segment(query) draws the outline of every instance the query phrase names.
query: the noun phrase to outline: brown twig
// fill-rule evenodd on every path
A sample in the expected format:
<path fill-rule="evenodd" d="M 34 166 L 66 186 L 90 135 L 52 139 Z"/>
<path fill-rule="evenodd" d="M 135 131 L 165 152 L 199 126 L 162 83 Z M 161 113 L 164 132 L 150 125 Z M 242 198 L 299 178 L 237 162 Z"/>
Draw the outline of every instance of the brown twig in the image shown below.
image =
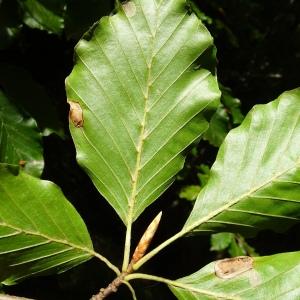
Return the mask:
<path fill-rule="evenodd" d="M 105 288 L 101 288 L 98 294 L 92 296 L 91 300 L 102 300 L 111 294 L 116 292 L 120 286 L 124 281 L 125 276 L 126 276 L 133 272 L 133 265 L 144 256 L 151 242 L 158 227 L 161 218 L 162 212 L 160 212 L 149 225 L 139 242 L 134 252 L 131 260 L 125 272 L 123 272 L 117 277 Z"/>
<path fill-rule="evenodd" d="M 95 295 L 92 296 L 91 300 L 102 300 L 104 299 L 111 294 L 117 292 L 117 291 L 119 287 L 123 282 L 124 277 L 129 274 L 127 272 L 123 272 L 125 273 L 122 273 L 116 278 L 105 288 L 100 289 L 99 293 Z"/>

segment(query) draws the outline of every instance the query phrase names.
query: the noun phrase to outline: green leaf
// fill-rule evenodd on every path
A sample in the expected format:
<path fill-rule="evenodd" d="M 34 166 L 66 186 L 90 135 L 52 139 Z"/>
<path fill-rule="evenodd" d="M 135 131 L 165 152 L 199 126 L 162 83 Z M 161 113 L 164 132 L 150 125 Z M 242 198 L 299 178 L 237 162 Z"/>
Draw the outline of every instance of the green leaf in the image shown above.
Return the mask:
<path fill-rule="evenodd" d="M 23 18 L 23 22 L 29 27 L 47 31 L 50 33 L 61 34 L 64 27 L 64 12 L 66 7 L 65 1 L 57 0 L 18 0 L 21 7 L 24 13 Z"/>
<path fill-rule="evenodd" d="M 2 91 L 0 89 L 0 162 L 5 163 L 19 165 L 19 164 L 23 166 L 25 171 L 33 175 L 38 177 L 41 175 L 44 165 L 41 143 L 41 135 L 38 131 L 35 121 L 31 118 L 27 119 L 22 116 L 19 112 L 9 101 Z"/>
<path fill-rule="evenodd" d="M 63 132 L 62 125 L 58 117 L 58 113 L 55 108 L 53 101 L 46 92 L 43 87 L 36 82 L 28 71 L 18 66 L 4 63 L 0 63 L 0 84 L 9 98 L 24 114 L 28 114 L 35 119 L 39 128 L 43 133 L 46 136 L 54 132 L 62 137 L 63 137 Z"/>
<path fill-rule="evenodd" d="M 219 92 L 216 79 L 204 65 L 213 65 L 208 59 L 212 50 L 212 37 L 194 14 L 187 14 L 184 0 L 171 1 L 143 0 L 135 0 L 121 5 L 115 15 L 101 19 L 89 40 L 82 39 L 76 47 L 76 64 L 71 74 L 66 81 L 67 96 L 73 107 L 70 126 L 72 136 L 76 145 L 78 162 L 86 171 L 98 189 L 115 209 L 125 224 L 130 224 L 141 214 L 143 210 L 162 194 L 171 184 L 175 175 L 183 166 L 186 148 L 198 139 L 208 126 L 207 120 L 218 104 Z"/>
<path fill-rule="evenodd" d="M 259 253 L 256 252 L 255 248 L 249 245 L 246 241 L 244 237 L 239 234 L 234 235 L 236 236 L 237 244 L 239 248 L 242 251 L 243 255 L 255 256 L 259 256 Z M 237 256 L 230 248 L 229 250 L 229 254 L 232 256 Z"/>
<path fill-rule="evenodd" d="M 228 248 L 232 242 L 233 238 L 234 240 L 234 234 L 232 233 L 225 232 L 221 233 L 213 234 L 211 237 L 211 246 L 210 250 L 215 251 L 220 251 L 224 250 Z"/>
<path fill-rule="evenodd" d="M 209 166 L 205 164 L 201 164 L 201 165 L 197 167 L 198 171 L 197 176 L 200 182 L 201 189 L 204 185 L 206 185 L 209 179 L 210 175 L 210 168 Z"/>
<path fill-rule="evenodd" d="M 224 251 L 227 250 L 228 254 L 232 257 L 247 255 L 252 256 L 258 256 L 258 254 L 256 253 L 254 248 L 252 247 L 245 241 L 244 237 L 239 234 L 235 234 L 226 232 L 222 232 L 220 233 L 212 234 L 211 237 L 211 246 L 210 250 L 213 251 L 219 251 L 223 252 L 224 255 Z"/>
<path fill-rule="evenodd" d="M 88 232 L 84 223 L 79 215 L 71 204 L 67 201 L 59 188 L 53 183 L 35 178 L 21 171 L 17 176 L 16 171 L 6 166 L 0 165 L 0 282 L 7 284 L 13 284 L 25 278 L 30 276 L 62 272 L 87 260 L 92 256 L 93 248 Z"/>
<path fill-rule="evenodd" d="M 233 124 L 241 124 L 244 119 L 244 116 L 241 111 L 241 103 L 239 99 L 234 97 L 233 97 L 231 89 L 222 85 L 220 85 L 220 88 L 222 92 L 221 101 L 223 104 L 227 109 L 227 110 L 230 114 L 231 115 Z"/>
<path fill-rule="evenodd" d="M 210 121 L 209 129 L 205 132 L 204 139 L 209 141 L 210 144 L 216 147 L 218 147 L 221 145 L 229 131 L 229 125 L 230 119 L 226 110 L 224 106 L 220 104 L 220 106 L 212 117 Z"/>
<path fill-rule="evenodd" d="M 180 191 L 179 196 L 180 198 L 192 201 L 196 200 L 197 197 L 201 189 L 200 186 L 196 185 L 190 185 L 188 186 L 184 186 Z"/>
<path fill-rule="evenodd" d="M 231 243 L 228 248 L 228 252 L 230 256 L 230 257 L 234 257 L 246 255 L 248 254 L 244 248 L 242 244 L 239 244 L 235 237 L 235 235 Z"/>
<path fill-rule="evenodd" d="M 190 10 L 195 13 L 200 20 L 205 24 L 211 24 L 213 23 L 213 19 L 212 18 L 208 16 L 200 10 L 198 6 L 191 0 L 187 0 L 187 3 Z"/>
<path fill-rule="evenodd" d="M 252 234 L 261 229 L 270 229 L 281 232 L 300 220 L 300 92 L 300 88 L 284 93 L 276 100 L 268 104 L 255 106 L 240 126 L 229 133 L 220 149 L 215 163 L 212 168 L 209 181 L 199 195 L 193 210 L 185 225 L 183 230 L 187 232 L 194 229 L 199 232 L 214 231 L 237 231 Z"/>
<path fill-rule="evenodd" d="M 232 128 L 239 124 L 243 121 L 244 117 L 241 111 L 240 107 L 241 105 L 240 100 L 232 96 L 232 91 L 228 88 L 220 84 L 220 88 L 222 93 L 221 99 L 221 103 L 219 107 L 211 119 L 209 129 L 205 132 L 204 139 L 208 140 L 210 144 L 216 147 L 220 147 L 226 136 L 230 130 Z"/>
<path fill-rule="evenodd" d="M 240 274 L 233 278 L 227 279 L 217 277 L 215 273 L 215 268 L 216 262 L 213 262 L 201 269 L 197 272 L 186 277 L 179 279 L 175 282 L 178 286 L 169 285 L 172 291 L 179 300 L 194 300 L 217 299 L 235 300 L 270 299 L 299 299 L 300 295 L 299 281 L 300 265 L 300 252 L 292 252 L 269 256 L 253 258 L 253 268 Z"/>

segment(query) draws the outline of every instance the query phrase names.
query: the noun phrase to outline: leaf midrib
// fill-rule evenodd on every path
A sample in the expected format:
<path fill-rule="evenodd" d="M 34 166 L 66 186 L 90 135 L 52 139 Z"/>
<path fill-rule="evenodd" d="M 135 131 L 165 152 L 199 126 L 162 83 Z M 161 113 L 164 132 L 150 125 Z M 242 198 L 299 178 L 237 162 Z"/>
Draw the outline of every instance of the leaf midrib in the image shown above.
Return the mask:
<path fill-rule="evenodd" d="M 183 283 L 179 281 L 171 281 L 173 282 L 169 282 L 169 284 L 174 286 L 174 287 L 194 293 L 205 295 L 210 297 L 214 297 L 214 299 L 239 300 L 242 298 L 236 296 L 220 293 L 215 293 L 208 290 L 204 290 L 199 288 L 193 287 L 188 283 Z"/>
<path fill-rule="evenodd" d="M 274 181 L 279 177 L 300 166 L 300 159 L 297 160 L 299 161 L 296 161 L 295 165 L 272 177 L 261 185 L 258 186 L 253 188 L 249 191 L 238 197 L 228 202 L 205 217 L 190 225 L 185 228 L 183 228 L 183 232 L 187 233 L 193 230 L 204 223 L 215 217 L 240 201 L 250 196 L 262 188 Z"/>
<path fill-rule="evenodd" d="M 128 203 L 129 210 L 127 220 L 127 226 L 133 222 L 134 216 L 134 206 L 136 201 L 137 195 L 137 187 L 139 176 L 141 169 L 141 161 L 143 148 L 145 139 L 146 139 L 147 135 L 145 131 L 147 120 L 147 115 L 149 111 L 148 106 L 149 95 L 151 86 L 151 77 L 152 65 L 154 57 L 154 43 L 156 36 L 158 28 L 158 10 L 160 6 L 156 6 L 156 27 L 154 33 L 151 32 L 151 29 L 145 14 L 141 6 L 141 10 L 146 21 L 149 27 L 149 30 L 151 34 L 151 53 L 149 62 L 148 63 L 145 57 L 145 61 L 148 70 L 146 83 L 146 87 L 144 95 L 144 110 L 143 117 L 141 125 L 141 129 L 138 142 L 137 151 L 136 165 L 133 174 L 132 179 L 131 194 Z M 124 13 L 127 18 L 129 23 L 131 24 L 125 12 Z M 143 53 L 141 46 L 140 47 Z"/>
<path fill-rule="evenodd" d="M 91 249 L 69 242 L 70 241 L 54 238 L 40 232 L 30 230 L 26 230 L 22 228 L 16 227 L 18 226 L 11 225 L 7 223 L 2 221 L 1 223 L 0 221 L 0 226 L 6 227 L 17 231 L 18 234 L 23 234 L 37 236 L 45 239 L 51 242 L 62 244 L 72 247 L 74 249 L 78 249 L 89 254 L 93 256 L 95 256 L 95 252 Z M 1 236 L 0 238 L 1 240 Z"/>
<path fill-rule="evenodd" d="M 284 276 L 289 273 L 294 271 L 298 266 L 299 265 L 296 265 L 291 268 L 282 272 L 280 272 L 274 276 L 254 287 L 252 286 L 245 289 L 234 294 L 229 295 L 223 294 L 219 294 L 215 295 L 207 294 L 207 295 L 216 297 L 216 299 L 220 299 L 217 297 L 223 297 L 226 299 L 244 299 L 245 293 L 254 289 L 264 286 L 269 283 L 278 278 L 281 276 Z M 179 285 L 176 287 L 180 288 L 193 292 L 200 294 L 205 294 L 203 290 L 199 289 L 196 286 L 195 288 L 190 285 L 196 284 L 197 285 L 201 285 L 201 282 L 193 282 L 181 283 L 179 280 L 180 286 Z M 213 289 L 218 285 L 217 282 L 216 285 L 213 285 L 212 288 Z M 285 291 L 281 294 L 284 294 L 290 291 L 289 289 L 288 291 Z"/>
<path fill-rule="evenodd" d="M 154 52 L 154 44 L 157 32 L 161 23 L 163 23 L 165 19 L 160 23 L 158 19 L 159 9 L 163 1 L 161 1 L 157 4 L 156 2 L 156 26 L 154 32 L 152 32 L 147 18 L 141 5 L 141 10 L 148 26 L 149 30 L 151 34 L 151 51 L 150 60 L 148 63 L 141 46 L 133 28 L 130 21 L 125 12 L 124 13 L 130 26 L 133 33 L 134 34 L 144 58 L 145 62 L 148 67 L 148 72 L 147 76 L 145 93 L 141 92 L 144 94 L 145 103 L 144 101 L 144 110 L 143 119 L 141 125 L 141 131 L 139 137 L 137 149 L 137 154 L 136 165 L 133 171 L 132 178 L 131 194 L 128 202 L 129 212 L 127 219 L 127 224 L 132 223 L 134 216 L 138 213 L 134 208 L 137 197 L 139 193 L 137 190 L 139 174 L 145 165 L 141 165 L 141 161 L 144 142 L 147 139 L 154 129 L 149 132 L 146 131 L 147 114 L 157 103 L 162 97 L 165 93 L 173 84 L 192 64 L 194 60 L 185 68 L 171 85 L 164 91 L 160 95 L 149 108 L 147 106 L 149 97 L 150 89 L 154 82 L 158 79 L 165 68 L 153 79 L 151 79 L 152 63 L 157 54 L 165 45 L 173 35 L 187 15 L 186 13 L 181 19 L 179 23 L 175 27 L 171 34 L 168 38 L 158 50 L 157 52 Z M 177 51 L 168 64 L 168 66 L 177 54 Z M 201 80 L 205 79 L 210 74 L 205 74 Z M 159 150 L 166 145 L 164 144 Z M 147 163 L 153 158 L 152 156 Z M 179 100 L 177 104 L 180 102 Z M 158 126 L 159 122 L 156 126 Z"/>

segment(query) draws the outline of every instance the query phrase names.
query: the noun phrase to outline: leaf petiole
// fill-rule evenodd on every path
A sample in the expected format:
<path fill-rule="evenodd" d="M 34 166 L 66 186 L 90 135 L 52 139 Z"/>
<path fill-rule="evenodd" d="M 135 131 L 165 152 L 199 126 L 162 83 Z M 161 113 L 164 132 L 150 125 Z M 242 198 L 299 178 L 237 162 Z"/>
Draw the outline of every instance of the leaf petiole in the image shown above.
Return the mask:
<path fill-rule="evenodd" d="M 138 279 L 150 280 L 163 283 L 181 288 L 190 291 L 200 294 L 207 295 L 212 297 L 216 299 L 236 300 L 239 299 L 239 298 L 218 293 L 214 293 L 210 291 L 202 289 L 196 288 L 194 288 L 187 284 L 181 283 L 182 282 L 172 280 L 157 276 L 147 274 L 139 273 L 133 273 L 135 274 L 130 274 L 124 277 L 124 280 L 127 281 Z"/>
<path fill-rule="evenodd" d="M 92 255 L 100 260 L 106 264 L 108 268 L 109 268 L 116 273 L 116 274 L 118 277 L 121 273 L 117 266 L 116 266 L 110 262 L 107 258 L 100 254 L 94 251 L 91 251 L 91 253 Z"/>

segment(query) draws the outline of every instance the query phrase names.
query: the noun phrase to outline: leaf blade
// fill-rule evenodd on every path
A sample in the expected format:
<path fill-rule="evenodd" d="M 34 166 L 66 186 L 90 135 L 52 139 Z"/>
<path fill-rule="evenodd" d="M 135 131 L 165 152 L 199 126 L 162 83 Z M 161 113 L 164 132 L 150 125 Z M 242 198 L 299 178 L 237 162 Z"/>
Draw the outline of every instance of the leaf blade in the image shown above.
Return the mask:
<path fill-rule="evenodd" d="M 198 230 L 223 231 L 229 230 L 240 231 L 251 234 L 259 230 L 268 228 L 280 232 L 300 220 L 299 189 L 300 155 L 299 151 L 300 121 L 299 111 L 300 101 L 300 88 L 284 93 L 276 100 L 268 104 L 257 106 L 249 114 L 241 126 L 231 132 L 227 137 L 219 152 L 216 162 L 213 167 L 209 183 L 199 195 L 194 208 L 183 229 L 188 231 L 192 229 Z M 232 170 L 237 165 L 238 171 Z M 277 220 L 271 223 L 270 220 Z"/>
<path fill-rule="evenodd" d="M 215 275 L 215 261 L 209 264 L 195 273 L 175 281 L 185 285 L 185 289 L 174 286 L 169 286 L 172 291 L 179 300 L 184 299 L 192 300 L 203 299 L 220 299 L 221 296 L 224 299 L 260 299 L 264 297 L 267 299 L 286 299 L 287 295 L 292 294 L 291 299 L 296 299 L 300 294 L 298 277 L 300 265 L 300 252 L 293 252 L 289 253 L 282 253 L 270 256 L 260 257 L 254 257 L 253 268 L 231 279 L 224 279 L 220 278 Z M 201 290 L 208 290 L 209 292 L 218 294 L 219 298 L 205 295 L 201 293 Z"/>
<path fill-rule="evenodd" d="M 10 102 L 4 93 L 0 89 L 0 125 L 1 123 L 0 132 L 0 162 L 17 165 L 22 165 L 25 171 L 35 176 L 39 177 L 41 174 L 44 166 L 43 151 L 41 144 L 41 135 L 38 130 L 35 122 L 32 118 L 28 119 L 24 118 L 14 106 Z"/>
<path fill-rule="evenodd" d="M 181 169 L 184 161 L 183 151 L 192 143 L 199 138 L 208 126 L 207 120 L 210 111 L 215 109 L 219 96 L 216 80 L 209 70 L 202 68 L 194 70 L 195 62 L 198 58 L 203 60 L 202 55 L 212 44 L 212 38 L 195 15 L 188 16 L 184 7 L 185 1 L 162 2 L 137 0 L 125 3 L 114 16 L 101 19 L 89 41 L 81 40 L 76 48 L 77 61 L 71 74 L 67 79 L 66 86 L 68 99 L 79 103 L 83 111 L 84 125 L 80 129 L 69 126 L 77 149 L 77 160 L 90 176 L 98 189 L 115 209 L 125 224 L 133 222 L 171 183 L 175 174 Z"/>
<path fill-rule="evenodd" d="M 61 34 L 64 27 L 64 11 L 65 1 L 56 1 L 26 0 L 18 0 L 19 4 L 23 11 L 23 22 L 29 27 L 47 31 L 49 33 Z"/>
<path fill-rule="evenodd" d="M 93 251 L 93 247 L 85 225 L 77 212 L 65 198 L 59 188 L 51 182 L 40 180 L 29 175 L 21 171 L 18 175 L 12 173 L 8 166 L 0 165 L 0 199 L 1 203 L 0 210 L 0 280 L 7 284 L 13 284 L 29 276 L 59 272 L 64 271 L 91 258 Z"/>

